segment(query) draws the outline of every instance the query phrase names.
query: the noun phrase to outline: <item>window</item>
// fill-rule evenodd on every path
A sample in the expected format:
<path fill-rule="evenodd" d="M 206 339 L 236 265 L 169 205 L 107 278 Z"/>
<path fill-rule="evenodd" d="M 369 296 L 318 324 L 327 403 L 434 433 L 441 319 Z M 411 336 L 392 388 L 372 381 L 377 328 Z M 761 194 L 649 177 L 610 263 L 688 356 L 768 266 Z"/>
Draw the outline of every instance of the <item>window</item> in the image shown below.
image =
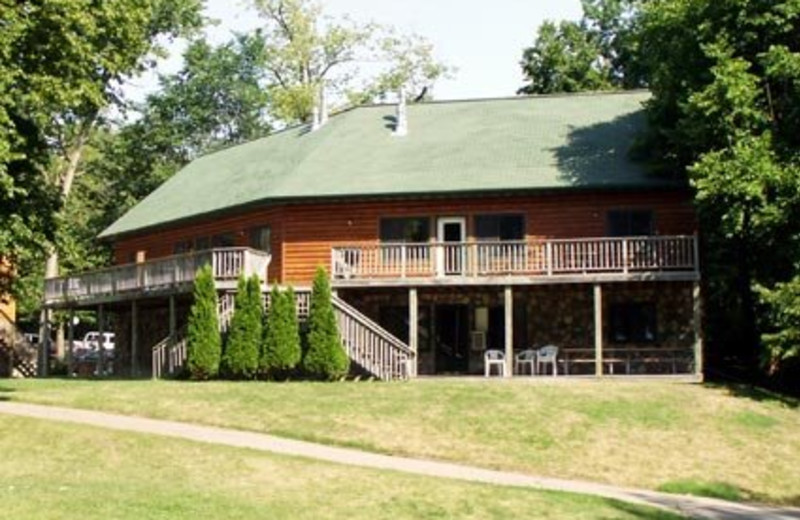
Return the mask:
<path fill-rule="evenodd" d="M 182 254 L 186 253 L 191 252 L 193 248 L 193 244 L 191 240 L 184 240 L 178 242 L 174 244 L 173 251 L 174 254 Z"/>
<path fill-rule="evenodd" d="M 195 240 L 195 250 L 201 251 L 211 249 L 211 242 L 209 237 L 205 236 L 203 237 L 197 237 Z"/>
<path fill-rule="evenodd" d="M 269 253 L 271 252 L 271 228 L 268 226 L 262 226 L 250 230 L 249 235 L 249 245 L 251 248 Z"/>
<path fill-rule="evenodd" d="M 430 219 L 426 217 L 403 217 L 401 218 L 385 218 L 380 220 L 380 238 L 381 242 L 393 242 L 424 243 L 429 241 L 430 237 Z"/>
<path fill-rule="evenodd" d="M 614 210 L 607 213 L 607 222 L 608 234 L 613 237 L 634 236 L 647 236 L 653 234 L 653 212 L 649 210 Z"/>
<path fill-rule="evenodd" d="M 507 214 L 505 215 L 477 215 L 475 218 L 475 234 L 478 240 L 493 241 L 524 240 L 525 227 L 524 216 L 517 214 Z"/>
<path fill-rule="evenodd" d="M 218 248 L 235 247 L 235 239 L 233 233 L 221 233 L 213 236 L 211 241 L 213 248 Z"/>
<path fill-rule="evenodd" d="M 650 302 L 627 302 L 612 304 L 610 308 L 610 340 L 615 343 L 654 343 L 656 339 L 656 309 L 654 304 Z"/>

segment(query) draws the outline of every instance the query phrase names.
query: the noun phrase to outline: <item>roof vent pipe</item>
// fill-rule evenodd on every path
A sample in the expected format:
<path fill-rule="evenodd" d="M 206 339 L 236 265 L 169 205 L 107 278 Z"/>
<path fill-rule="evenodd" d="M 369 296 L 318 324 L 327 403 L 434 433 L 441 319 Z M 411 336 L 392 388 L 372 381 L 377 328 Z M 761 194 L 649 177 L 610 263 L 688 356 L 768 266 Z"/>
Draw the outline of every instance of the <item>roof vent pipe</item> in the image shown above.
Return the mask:
<path fill-rule="evenodd" d="M 318 93 L 318 97 L 315 101 L 312 112 L 312 124 L 311 131 L 315 131 L 322 127 L 328 120 L 328 112 L 327 101 L 324 88 L 324 85 L 320 85 Z"/>
<path fill-rule="evenodd" d="M 327 99 L 325 91 L 324 85 L 321 85 L 319 92 L 319 104 L 320 108 L 319 119 L 319 125 L 320 127 L 326 124 L 328 120 L 328 112 Z"/>
<path fill-rule="evenodd" d="M 320 115 L 319 107 L 315 102 L 312 109 L 312 113 L 311 130 L 313 132 L 319 129 L 320 125 L 320 120 L 319 113 Z"/>
<path fill-rule="evenodd" d="M 405 94 L 405 90 L 401 88 L 398 93 L 398 104 L 396 110 L 396 120 L 394 132 L 394 136 L 404 136 L 408 134 L 407 106 Z"/>

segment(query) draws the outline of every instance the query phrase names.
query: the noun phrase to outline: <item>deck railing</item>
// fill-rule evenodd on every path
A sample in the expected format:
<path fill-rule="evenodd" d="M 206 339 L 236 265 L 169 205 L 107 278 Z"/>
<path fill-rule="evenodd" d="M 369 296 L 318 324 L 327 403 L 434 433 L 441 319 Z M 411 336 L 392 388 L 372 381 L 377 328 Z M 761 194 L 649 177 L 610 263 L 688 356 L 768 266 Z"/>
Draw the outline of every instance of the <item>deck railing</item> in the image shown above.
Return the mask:
<path fill-rule="evenodd" d="M 416 278 L 456 276 L 477 277 L 510 275 L 531 276 L 545 276 L 577 274 L 619 273 L 623 274 L 652 271 L 698 271 L 697 236 L 648 236 L 641 237 L 560 239 L 523 241 L 488 241 L 453 243 L 371 243 L 334 247 L 332 251 L 332 271 L 335 279 Z"/>
<path fill-rule="evenodd" d="M 95 298 L 110 297 L 127 293 L 147 291 L 155 291 L 189 285 L 194 281 L 197 270 L 204 265 L 211 264 L 215 280 L 226 281 L 234 280 L 241 274 L 248 276 L 256 274 L 265 279 L 270 257 L 267 253 L 247 248 L 223 248 L 170 256 L 139 263 L 128 264 L 62 277 L 52 278 L 45 280 L 45 303 L 54 303 L 68 301 L 78 301 Z"/>

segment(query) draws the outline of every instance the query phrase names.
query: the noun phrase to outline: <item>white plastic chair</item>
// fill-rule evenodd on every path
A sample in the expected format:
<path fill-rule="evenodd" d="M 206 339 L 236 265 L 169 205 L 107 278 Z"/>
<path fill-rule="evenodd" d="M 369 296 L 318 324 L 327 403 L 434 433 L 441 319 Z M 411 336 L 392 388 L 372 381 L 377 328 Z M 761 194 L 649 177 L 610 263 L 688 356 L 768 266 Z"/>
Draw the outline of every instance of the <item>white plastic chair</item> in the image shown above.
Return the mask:
<path fill-rule="evenodd" d="M 552 375 L 557 376 L 557 363 L 558 347 L 551 345 L 546 345 L 536 351 L 536 359 L 537 373 L 541 371 L 540 366 L 547 363 L 552 364 Z"/>
<path fill-rule="evenodd" d="M 499 376 L 505 376 L 505 353 L 499 350 L 486 350 L 484 355 L 485 373 L 485 377 L 489 377 L 491 374 L 491 367 L 494 365 L 499 367 Z"/>
<path fill-rule="evenodd" d="M 536 363 L 537 355 L 535 350 L 531 349 L 527 349 L 521 351 L 515 355 L 515 365 L 514 372 L 520 374 L 524 373 L 522 369 L 525 365 L 529 365 L 530 369 L 529 373 L 532 375 L 536 374 Z"/>

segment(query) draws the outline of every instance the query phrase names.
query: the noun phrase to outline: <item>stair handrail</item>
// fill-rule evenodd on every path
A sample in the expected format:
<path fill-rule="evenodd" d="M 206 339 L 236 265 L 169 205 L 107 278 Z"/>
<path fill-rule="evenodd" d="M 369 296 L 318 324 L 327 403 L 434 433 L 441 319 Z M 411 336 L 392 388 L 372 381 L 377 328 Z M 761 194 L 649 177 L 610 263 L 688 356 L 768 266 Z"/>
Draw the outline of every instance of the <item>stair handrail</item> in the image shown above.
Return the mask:
<path fill-rule="evenodd" d="M 187 327 L 183 327 L 176 332 L 174 338 L 174 344 L 172 343 L 173 339 L 171 334 L 168 335 L 152 347 L 152 375 L 153 379 L 161 379 L 163 370 L 171 350 L 179 350 L 187 341 Z M 172 376 L 172 371 L 167 374 Z M 188 350 L 185 352 L 188 354 Z"/>
<path fill-rule="evenodd" d="M 334 307 L 351 315 L 351 317 L 359 321 L 377 335 L 388 342 L 394 347 L 406 354 L 412 357 L 416 354 L 411 348 L 395 336 L 388 332 L 379 324 L 359 311 L 355 308 L 337 296 L 332 296 L 331 300 Z"/>

